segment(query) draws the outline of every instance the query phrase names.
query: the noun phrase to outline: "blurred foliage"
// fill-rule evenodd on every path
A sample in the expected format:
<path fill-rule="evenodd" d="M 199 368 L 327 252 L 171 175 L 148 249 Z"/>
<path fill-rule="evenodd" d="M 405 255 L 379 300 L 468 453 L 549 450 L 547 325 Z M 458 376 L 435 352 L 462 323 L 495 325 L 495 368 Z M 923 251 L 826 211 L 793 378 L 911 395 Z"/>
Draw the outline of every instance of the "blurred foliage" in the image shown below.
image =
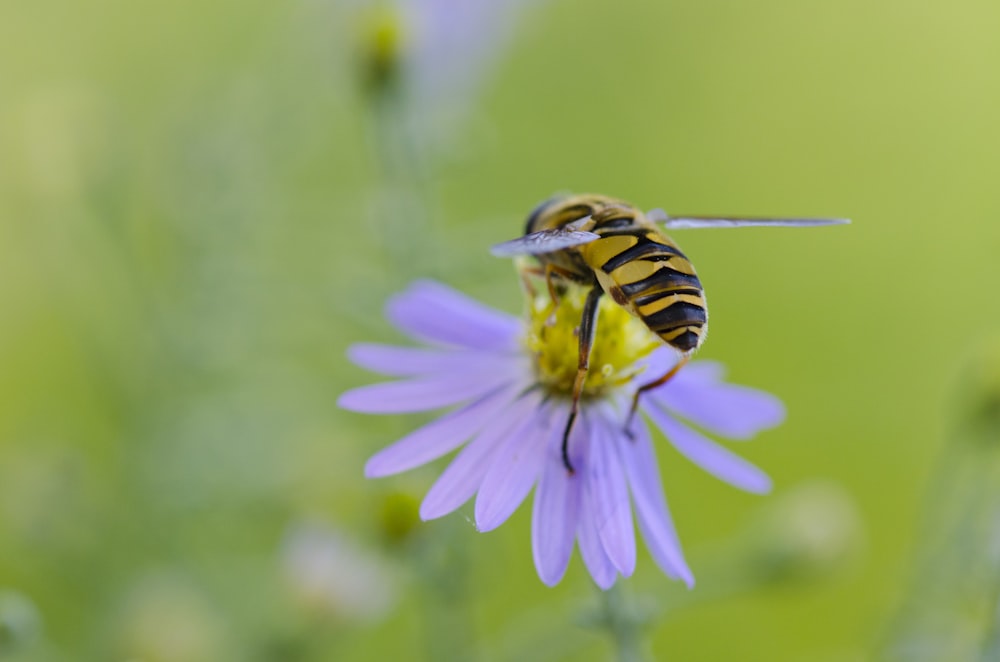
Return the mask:
<path fill-rule="evenodd" d="M 1000 414 L 1000 345 L 995 342 L 974 350 L 963 368 L 946 440 L 927 491 L 912 577 L 885 641 L 880 659 L 913 661 L 950 660 L 995 660 L 1000 658 Z"/>
<path fill-rule="evenodd" d="M 996 179 L 1000 174 L 998 5 L 986 2 L 863 2 L 551 3 L 527 11 L 495 71 L 484 73 L 448 135 L 387 153 L 382 142 L 397 123 L 373 110 L 365 93 L 361 38 L 372 28 L 359 2 L 151 3 L 42 1 L 0 4 L 0 655 L 13 660 L 368 660 L 462 652 L 488 659 L 606 659 L 609 644 L 575 617 L 596 599 L 578 558 L 560 587 L 548 590 L 534 576 L 525 508 L 497 532 L 479 536 L 461 515 L 412 527 L 407 510 L 429 485 L 433 467 L 377 483 L 362 480 L 363 459 L 424 419 L 369 419 L 335 410 L 336 394 L 369 378 L 342 358 L 351 341 L 399 339 L 379 316 L 384 298 L 415 276 L 435 276 L 499 307 L 516 312 L 522 304 L 510 263 L 488 257 L 487 245 L 519 234 L 526 211 L 556 190 L 597 191 L 675 212 L 850 216 L 854 226 L 810 231 L 702 232 L 676 237 L 703 274 L 714 324 L 703 354 L 726 362 L 734 380 L 776 392 L 789 404 L 789 423 L 739 451 L 774 475 L 779 495 L 803 480 L 823 479 L 850 497 L 866 534 L 849 565 L 824 580 L 770 583 L 664 612 L 646 625 L 654 655 L 679 659 L 858 660 L 872 649 L 904 588 L 926 481 L 939 449 L 947 397 L 966 348 L 1000 328 Z M 322 521 L 362 557 L 379 555 L 400 599 L 364 622 L 303 606 L 281 556 L 290 531 L 301 521 Z M 737 493 L 667 453 L 662 460 L 668 495 L 702 591 L 744 570 L 754 548 L 729 542 L 773 502 Z M 632 587 L 659 601 L 683 601 L 685 593 L 642 556 Z"/>

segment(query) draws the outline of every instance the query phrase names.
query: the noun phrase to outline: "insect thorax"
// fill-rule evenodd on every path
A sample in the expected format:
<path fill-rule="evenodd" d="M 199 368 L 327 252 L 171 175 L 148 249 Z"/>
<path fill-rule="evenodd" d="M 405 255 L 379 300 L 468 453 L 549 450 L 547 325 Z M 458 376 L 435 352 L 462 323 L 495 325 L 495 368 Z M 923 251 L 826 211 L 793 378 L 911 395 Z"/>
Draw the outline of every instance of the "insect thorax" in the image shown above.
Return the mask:
<path fill-rule="evenodd" d="M 529 234 L 544 230 L 558 228 L 586 217 L 592 217 L 596 220 L 606 216 L 610 210 L 635 209 L 626 202 L 609 197 L 595 194 L 582 194 L 584 195 L 557 196 L 543 202 L 530 213 L 526 222 L 525 233 Z"/>

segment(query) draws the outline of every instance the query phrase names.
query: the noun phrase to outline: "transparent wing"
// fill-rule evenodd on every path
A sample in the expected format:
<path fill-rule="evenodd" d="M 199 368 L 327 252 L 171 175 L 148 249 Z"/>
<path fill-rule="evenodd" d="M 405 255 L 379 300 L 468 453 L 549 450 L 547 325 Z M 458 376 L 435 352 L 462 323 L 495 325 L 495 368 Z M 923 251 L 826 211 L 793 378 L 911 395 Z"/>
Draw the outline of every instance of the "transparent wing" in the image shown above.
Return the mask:
<path fill-rule="evenodd" d="M 496 257 L 509 257 L 528 254 L 533 255 L 548 253 L 588 243 L 601 237 L 592 232 L 569 229 L 570 225 L 559 228 L 546 230 L 533 233 L 505 242 L 493 246 L 490 252 Z"/>
<path fill-rule="evenodd" d="M 850 219 L 836 218 L 739 218 L 729 217 L 695 216 L 674 217 L 668 216 L 662 209 L 655 209 L 648 212 L 647 216 L 651 221 L 662 224 L 666 229 L 689 229 L 712 228 L 749 227 L 810 227 L 845 224 L 850 223 Z"/>

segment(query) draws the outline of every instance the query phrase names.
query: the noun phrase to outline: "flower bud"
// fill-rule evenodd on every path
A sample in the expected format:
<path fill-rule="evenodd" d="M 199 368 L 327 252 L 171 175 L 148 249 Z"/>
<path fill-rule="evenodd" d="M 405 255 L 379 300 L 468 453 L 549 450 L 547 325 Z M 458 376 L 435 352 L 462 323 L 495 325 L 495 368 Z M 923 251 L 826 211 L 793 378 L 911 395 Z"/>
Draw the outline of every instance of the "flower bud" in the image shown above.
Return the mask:
<path fill-rule="evenodd" d="M 409 493 L 396 491 L 386 494 L 381 500 L 379 511 L 379 523 L 383 537 L 390 546 L 396 547 L 405 544 L 410 538 L 421 521 L 419 514 L 419 500 Z"/>
<path fill-rule="evenodd" d="M 403 31 L 400 17 L 394 12 L 383 9 L 370 18 L 367 28 L 364 32 L 360 55 L 363 79 L 366 88 L 377 96 L 395 88 L 400 74 L 403 54 Z"/>

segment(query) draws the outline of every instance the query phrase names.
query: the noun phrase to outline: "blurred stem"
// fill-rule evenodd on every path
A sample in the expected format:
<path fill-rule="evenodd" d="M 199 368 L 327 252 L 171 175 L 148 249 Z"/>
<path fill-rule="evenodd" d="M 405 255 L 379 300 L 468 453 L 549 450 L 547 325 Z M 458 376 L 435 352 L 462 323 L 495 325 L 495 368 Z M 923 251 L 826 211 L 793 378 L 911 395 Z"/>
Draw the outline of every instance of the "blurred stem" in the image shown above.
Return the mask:
<path fill-rule="evenodd" d="M 425 608 L 421 610 L 424 626 L 426 656 L 429 661 L 448 660 L 473 660 L 473 625 L 470 618 L 471 610 L 471 601 L 468 589 L 468 560 L 466 548 L 457 538 L 458 521 L 441 521 L 441 529 L 436 535 L 428 536 L 419 547 L 415 555 L 415 570 L 423 591 Z"/>
<path fill-rule="evenodd" d="M 989 596 L 990 603 L 993 607 L 994 613 L 987 632 L 984 638 L 984 642 L 981 659 L 985 661 L 994 661 L 1000 659 L 1000 572 L 995 570 L 990 583 Z"/>
<path fill-rule="evenodd" d="M 620 581 L 606 591 L 602 591 L 602 614 L 601 623 L 611 636 L 618 662 L 640 662 L 649 658 L 644 654 L 641 639 L 641 619 L 627 597 Z"/>
<path fill-rule="evenodd" d="M 375 140 L 381 172 L 380 176 L 384 181 L 395 182 L 407 182 L 420 191 L 426 189 L 428 177 L 417 143 L 410 129 L 404 101 L 396 90 L 387 90 L 376 95 L 373 102 Z"/>
<path fill-rule="evenodd" d="M 377 213 L 380 219 L 380 243 L 394 268 L 406 276 L 413 274 L 426 275 L 436 262 L 433 258 L 433 251 L 436 246 L 430 190 L 430 174 L 417 139 L 414 135 L 403 96 L 399 90 L 393 87 L 375 92 L 372 99 L 373 119 L 373 140 L 380 170 L 380 187 Z"/>

